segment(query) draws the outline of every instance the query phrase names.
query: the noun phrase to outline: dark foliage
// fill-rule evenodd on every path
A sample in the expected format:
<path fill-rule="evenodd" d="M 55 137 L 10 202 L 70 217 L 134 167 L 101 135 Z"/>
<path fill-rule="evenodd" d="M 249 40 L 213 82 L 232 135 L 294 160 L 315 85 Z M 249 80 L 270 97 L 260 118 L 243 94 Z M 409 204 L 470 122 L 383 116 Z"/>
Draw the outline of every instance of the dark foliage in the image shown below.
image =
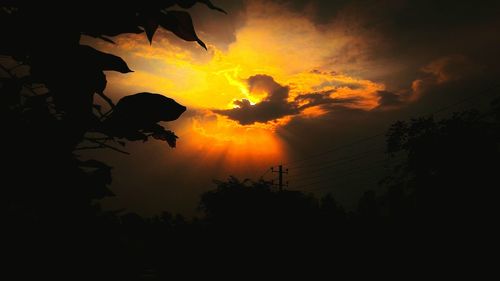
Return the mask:
<path fill-rule="evenodd" d="M 3 133 L 1 140 L 3 193 L 2 202 L 8 218 L 5 224 L 7 246 L 3 247 L 12 262 L 12 269 L 22 280 L 33 274 L 38 279 L 45 275 L 70 277 L 77 275 L 85 280 L 107 278 L 111 280 L 128 280 L 138 276 L 142 265 L 136 258 L 136 248 L 126 248 L 121 240 L 121 225 L 117 224 L 115 217 L 99 210 L 93 200 L 114 195 L 107 187 L 112 182 L 111 167 L 96 160 L 83 161 L 75 154 L 82 149 L 107 148 L 126 153 L 121 147 L 126 145 L 126 141 L 145 141 L 151 138 L 164 141 L 171 147 L 175 147 L 178 136 L 158 123 L 176 120 L 187 108 L 160 94 L 142 93 L 124 97 L 116 105 L 105 93 L 107 83 L 105 71 L 114 71 L 125 74 L 133 71 L 122 58 L 80 44 L 81 35 L 87 35 L 113 43 L 113 37 L 124 33 L 146 33 L 145 40 L 153 41 L 154 34 L 159 26 L 188 41 L 195 41 L 206 48 L 196 33 L 189 12 L 175 10 L 175 5 L 188 9 L 198 2 L 224 13 L 209 1 L 166 0 L 162 1 L 0 1 L 0 100 L 0 120 Z M 105 103 L 95 104 L 97 94 Z M 22 270 L 26 266 L 33 270 Z"/>
<path fill-rule="evenodd" d="M 489 197 L 497 185 L 496 173 L 499 168 L 500 150 L 499 126 L 498 119 L 493 118 L 497 110 L 493 108 L 489 113 L 482 113 L 475 111 L 468 111 L 454 114 L 451 118 L 437 121 L 430 117 L 414 119 L 409 122 L 396 122 L 389 131 L 387 140 L 389 153 L 393 155 L 403 153 L 408 159 L 388 181 L 393 188 L 392 192 L 408 196 L 411 204 L 422 206 L 418 213 L 428 223 L 435 223 L 436 227 L 443 228 L 453 225 L 474 223 L 485 218 L 485 214 L 489 214 L 494 211 L 494 203 L 490 201 L 493 197 Z M 404 215 L 407 211 L 400 207 L 394 211 Z M 464 202 L 469 202 L 471 208 L 464 208 Z"/>

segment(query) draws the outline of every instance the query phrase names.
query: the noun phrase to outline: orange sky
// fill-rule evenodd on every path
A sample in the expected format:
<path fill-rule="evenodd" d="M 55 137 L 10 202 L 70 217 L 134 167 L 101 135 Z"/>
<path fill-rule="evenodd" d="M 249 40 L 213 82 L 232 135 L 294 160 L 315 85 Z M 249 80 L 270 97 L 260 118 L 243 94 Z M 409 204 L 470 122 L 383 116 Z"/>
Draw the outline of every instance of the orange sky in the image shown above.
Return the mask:
<path fill-rule="evenodd" d="M 158 32 L 152 45 L 147 42 L 144 34 L 125 35 L 115 38 L 116 45 L 100 42 L 94 43 L 99 49 L 122 56 L 135 72 L 127 75 L 108 73 L 108 87 L 106 91 L 116 100 L 123 94 L 146 91 L 164 94 L 187 106 L 190 113 L 180 118 L 187 118 L 190 122 L 182 122 L 182 126 L 174 125 L 179 136 L 179 146 L 186 146 L 195 152 L 203 147 L 206 157 L 214 157 L 223 153 L 228 164 L 253 161 L 257 164 L 283 161 L 287 158 L 283 142 L 274 132 L 277 127 L 287 123 L 293 116 L 286 116 L 273 122 L 242 125 L 226 117 L 213 113 L 213 109 L 233 109 L 235 100 L 247 99 L 253 104 L 258 103 L 269 94 L 262 90 L 250 91 L 246 79 L 254 75 L 263 74 L 273 77 L 276 82 L 290 89 L 288 101 L 292 101 L 298 96 L 309 93 L 332 90 L 331 98 L 356 98 L 358 101 L 347 106 L 370 110 L 378 105 L 377 91 L 386 89 L 383 84 L 350 75 L 331 69 L 328 60 L 338 51 L 355 40 L 334 29 L 326 29 L 319 27 L 303 16 L 282 11 L 278 13 L 268 6 L 263 10 L 258 6 L 250 6 L 247 10 L 247 21 L 235 34 L 236 40 L 227 46 L 222 46 L 217 42 L 207 41 L 208 52 L 195 45 L 183 49 L 175 40 L 181 40 L 162 31 Z M 317 106 L 308 108 L 298 113 L 303 117 L 316 118 L 326 113 L 324 108 Z"/>
<path fill-rule="evenodd" d="M 197 33 L 209 48 L 207 52 L 194 42 L 186 42 L 163 30 L 158 30 L 151 46 L 144 34 L 130 34 L 113 38 L 115 45 L 84 37 L 81 42 L 122 57 L 135 72 L 126 74 L 106 73 L 108 82 L 105 92 L 116 101 L 123 96 L 147 91 L 164 94 L 189 108 L 177 121 L 165 124 L 180 137 L 176 149 L 171 149 L 163 142 L 130 143 L 124 148 L 132 154 L 125 156 L 109 151 L 101 152 L 115 169 L 112 189 L 118 196 L 102 201 L 109 208 L 125 208 L 142 213 L 152 214 L 165 209 L 176 212 L 192 213 L 202 193 L 213 188 L 212 179 L 226 179 L 229 175 L 256 179 L 272 165 L 287 164 L 385 130 L 396 120 L 402 120 L 444 107 L 488 84 L 487 79 L 497 80 L 498 52 L 492 46 L 498 45 L 498 17 L 494 10 L 457 3 L 457 9 L 430 9 L 436 1 L 384 1 L 370 6 L 364 1 L 307 1 L 219 0 L 217 4 L 229 11 L 226 15 L 209 10 L 203 5 L 196 5 L 190 10 Z M 262 124 L 248 117 L 252 110 L 269 101 L 273 92 L 265 87 L 250 87 L 249 82 L 257 76 L 270 78 L 287 96 L 285 114 Z M 342 186 L 329 180 L 315 186 L 333 192 L 337 199 L 353 202 L 359 198 L 363 178 L 356 174 Z M 246 110 L 245 122 L 226 112 L 235 112 L 235 101 Z M 305 97 L 318 92 L 322 98 L 332 103 L 307 106 L 314 101 Z M 297 175 L 309 173 L 290 167 L 291 187 L 297 186 Z M 342 150 L 323 157 L 333 159 L 350 152 Z M 325 168 L 324 176 L 336 173 Z M 471 25 L 471 18 L 478 22 Z"/>

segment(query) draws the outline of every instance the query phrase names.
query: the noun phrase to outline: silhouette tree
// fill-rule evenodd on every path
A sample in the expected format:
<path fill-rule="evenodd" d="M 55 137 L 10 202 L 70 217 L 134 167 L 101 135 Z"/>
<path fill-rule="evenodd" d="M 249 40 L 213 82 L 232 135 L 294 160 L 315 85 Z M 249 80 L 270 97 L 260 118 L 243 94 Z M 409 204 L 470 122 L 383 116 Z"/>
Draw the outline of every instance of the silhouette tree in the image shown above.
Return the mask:
<path fill-rule="evenodd" d="M 133 262 L 135 249 L 124 244 L 110 234 L 119 232 L 119 224 L 111 217 L 104 216 L 101 210 L 92 204 L 92 200 L 114 195 L 107 187 L 111 182 L 111 167 L 99 161 L 93 160 L 82 161 L 76 153 L 79 149 L 108 148 L 123 152 L 124 140 L 145 141 L 151 138 L 164 141 L 175 148 L 177 135 L 164 127 L 158 122 L 175 120 L 187 109 L 171 99 L 155 93 L 140 93 L 122 98 L 116 104 L 104 94 L 107 83 L 105 71 L 128 73 L 132 71 L 122 58 L 79 43 L 81 36 L 86 35 L 113 43 L 113 37 L 127 33 L 145 33 L 145 40 L 152 42 L 156 30 L 161 27 L 188 41 L 194 41 L 206 49 L 205 45 L 196 34 L 189 12 L 174 9 L 176 5 L 182 8 L 189 8 L 200 2 L 210 8 L 224 12 L 207 0 L 161 0 L 131 2 L 99 1 L 0 1 L 0 32 L 2 39 L 0 46 L 0 121 L 4 134 L 0 142 L 4 164 L 2 169 L 3 191 L 2 202 L 8 218 L 6 227 L 11 256 L 27 257 L 21 265 L 39 265 L 40 270 L 54 274 L 81 272 L 93 277 L 98 272 L 104 277 L 125 280 L 137 275 L 141 262 Z M 94 103 L 96 95 L 109 105 L 110 111 L 103 112 L 103 106 Z M 65 257 L 82 257 L 87 254 L 95 257 L 83 263 Z M 59 264 L 56 270 L 51 264 L 46 253 L 52 253 L 53 264 Z M 19 270 L 23 274 L 30 274 L 25 270 Z M 115 276 L 120 271 L 124 276 Z M 110 232 L 103 235 L 103 229 Z"/>
<path fill-rule="evenodd" d="M 234 231 L 259 235 L 282 232 L 298 231 L 308 225 L 313 226 L 319 211 L 318 202 L 311 196 L 301 192 L 291 191 L 278 191 L 273 189 L 270 183 L 263 181 L 253 182 L 249 180 L 241 181 L 234 177 L 230 177 L 227 182 L 216 181 L 217 189 L 206 193 L 202 195 L 200 203 L 200 208 L 205 214 L 208 221 L 216 227 L 219 227 L 225 231 Z"/>
<path fill-rule="evenodd" d="M 81 35 L 86 35 L 112 42 L 111 37 L 126 33 L 144 33 L 151 43 L 155 32 L 159 26 L 188 41 L 195 41 L 205 48 L 205 44 L 196 35 L 191 18 L 187 12 L 169 9 L 176 5 L 186 9 L 199 2 L 211 8 L 225 12 L 208 1 L 175 0 L 171 1 L 146 1 L 139 3 L 96 3 L 92 2 L 62 3 L 33 3 L 25 1 L 1 1 L 0 30 L 3 40 L 0 50 L 2 57 L 1 89 L 2 93 L 2 124 L 11 137 L 3 139 L 3 146 L 6 150 L 8 170 L 4 173 L 20 185 L 12 189 L 15 194 L 31 185 L 30 180 L 36 178 L 39 186 L 43 182 L 44 190 L 33 196 L 37 202 L 41 198 L 51 198 L 60 193 L 56 186 L 66 189 L 66 193 L 74 193 L 74 199 L 84 201 L 113 194 L 104 187 L 111 182 L 110 172 L 111 168 L 95 160 L 81 162 L 71 154 L 82 140 L 95 144 L 84 148 L 111 148 L 121 151 L 112 144 L 125 145 L 120 139 L 147 141 L 150 137 L 164 141 L 175 148 L 177 136 L 173 132 L 162 127 L 158 122 L 176 120 L 187 108 L 160 94 L 142 93 L 122 98 L 116 105 L 104 93 L 106 78 L 104 71 L 131 72 L 125 61 L 119 57 L 99 51 L 91 47 L 79 44 Z M 103 98 L 112 107 L 108 113 L 101 113 L 101 105 L 94 105 L 94 93 Z M 77 180 L 89 183 L 86 190 L 75 191 L 62 186 L 73 185 Z M 17 196 L 10 194 L 8 198 L 30 197 L 31 190 Z M 66 176 L 70 181 L 58 184 L 56 182 Z M 53 187 L 55 193 L 40 197 L 43 193 L 51 193 L 48 187 Z M 78 179 L 84 176 L 88 173 L 88 179 Z M 49 166 L 46 159 L 52 159 Z M 79 167 L 66 172 L 71 167 Z M 79 9 L 70 9 L 75 5 Z M 70 202 L 65 194 L 65 201 Z M 24 177 L 28 182 L 22 183 Z"/>
<path fill-rule="evenodd" d="M 409 122 L 396 122 L 388 132 L 387 149 L 390 155 L 405 154 L 406 160 L 390 178 L 388 182 L 391 188 L 386 196 L 387 205 L 392 216 L 404 216 L 406 221 L 410 217 L 417 216 L 424 222 L 441 228 L 478 222 L 494 210 L 491 193 L 497 184 L 498 159 L 500 155 L 499 146 L 499 123 L 495 116 L 497 111 L 494 107 L 492 112 L 482 113 L 474 110 L 456 113 L 450 118 L 437 121 L 431 117 L 413 119 Z"/>

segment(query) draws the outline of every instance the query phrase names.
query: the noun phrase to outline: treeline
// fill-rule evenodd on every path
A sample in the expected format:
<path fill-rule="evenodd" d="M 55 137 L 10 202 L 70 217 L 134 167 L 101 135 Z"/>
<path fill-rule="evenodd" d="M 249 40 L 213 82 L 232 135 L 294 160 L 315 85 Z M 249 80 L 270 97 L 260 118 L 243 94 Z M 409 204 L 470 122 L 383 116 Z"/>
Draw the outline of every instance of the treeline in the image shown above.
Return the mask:
<path fill-rule="evenodd" d="M 322 260 L 338 267 L 349 266 L 357 268 L 381 262 L 386 255 L 392 255 L 390 261 L 410 263 L 409 257 L 415 258 L 423 252 L 441 250 L 451 253 L 464 250 L 469 233 L 487 233 L 498 208 L 493 195 L 497 186 L 500 156 L 500 104 L 497 99 L 488 113 L 469 111 L 458 113 L 447 119 L 436 120 L 431 117 L 413 119 L 407 122 L 396 122 L 387 133 L 387 157 L 401 157 L 405 159 L 389 177 L 382 179 L 383 192 L 367 191 L 362 195 L 355 210 L 347 211 L 329 194 L 318 198 L 311 194 L 298 191 L 277 190 L 269 182 L 244 180 L 231 177 L 226 181 L 215 181 L 216 189 L 201 195 L 199 207 L 203 217 L 190 220 L 166 212 L 150 218 L 144 218 L 132 213 L 122 215 L 100 212 L 118 237 L 122 237 L 120 249 L 136 259 L 135 265 L 140 265 L 136 274 L 150 272 L 154 275 L 166 277 L 187 265 L 208 265 L 213 268 L 221 263 L 237 267 L 250 256 L 257 255 L 258 261 L 272 263 L 274 259 L 295 260 Z M 428 256 L 429 261 L 437 257 Z M 327 256 L 321 257 L 321 251 Z"/>
<path fill-rule="evenodd" d="M 270 263 L 276 260 L 325 260 L 340 267 L 347 265 L 357 267 L 378 261 L 380 255 L 390 253 L 395 257 L 403 257 L 434 245 L 433 249 L 454 249 L 466 242 L 470 232 L 487 236 L 494 227 L 498 206 L 494 194 L 497 188 L 500 157 L 500 101 L 496 100 L 488 112 L 470 111 L 458 113 L 449 118 L 438 120 L 428 117 L 393 124 L 387 134 L 387 156 L 405 159 L 389 176 L 381 180 L 384 192 L 366 191 L 354 210 L 346 211 L 330 193 L 319 198 L 300 191 L 277 190 L 267 181 L 240 180 L 232 176 L 227 181 L 215 181 L 216 188 L 200 196 L 199 209 L 203 215 L 199 218 L 189 219 L 166 212 L 149 218 L 130 213 L 101 210 L 98 205 L 72 205 L 67 208 L 60 208 L 77 201 L 69 200 L 54 206 L 40 199 L 51 197 L 46 194 L 37 198 L 31 195 L 25 205 L 8 205 L 7 218 L 4 222 L 7 236 L 5 250 L 12 268 L 23 274 L 59 274 L 64 277 L 73 274 L 90 279 L 97 276 L 114 280 L 164 280 L 178 274 L 186 276 L 198 272 L 192 269 L 215 270 L 221 266 L 248 268 L 253 262 Z M 75 187 L 83 184 L 75 181 Z M 424 241 L 425 248 L 419 248 Z M 327 255 L 324 259 L 319 252 Z M 25 271 L 26 266 L 33 270 Z"/>

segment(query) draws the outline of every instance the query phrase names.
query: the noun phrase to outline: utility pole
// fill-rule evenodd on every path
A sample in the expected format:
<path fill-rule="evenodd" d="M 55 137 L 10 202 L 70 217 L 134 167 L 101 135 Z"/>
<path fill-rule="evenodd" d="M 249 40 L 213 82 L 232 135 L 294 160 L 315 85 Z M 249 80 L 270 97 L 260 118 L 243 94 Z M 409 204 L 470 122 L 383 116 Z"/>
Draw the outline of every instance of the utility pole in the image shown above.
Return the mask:
<path fill-rule="evenodd" d="M 274 173 L 278 173 L 278 185 L 279 191 L 282 191 L 284 186 L 288 186 L 288 181 L 285 185 L 283 182 L 283 174 L 288 174 L 288 169 L 284 170 L 283 169 L 283 165 L 279 165 L 278 167 L 278 171 L 275 171 L 273 166 L 272 168 L 271 166 L 271 171 Z"/>

